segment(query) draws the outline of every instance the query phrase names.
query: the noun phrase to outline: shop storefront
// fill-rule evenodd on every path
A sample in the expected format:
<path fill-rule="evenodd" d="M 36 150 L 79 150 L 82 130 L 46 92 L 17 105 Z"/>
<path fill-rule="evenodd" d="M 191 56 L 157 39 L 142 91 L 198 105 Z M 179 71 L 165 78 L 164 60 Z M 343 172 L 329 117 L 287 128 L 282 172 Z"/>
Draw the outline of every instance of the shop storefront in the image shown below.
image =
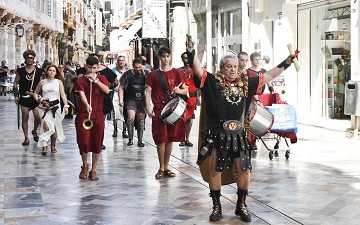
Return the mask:
<path fill-rule="evenodd" d="M 299 105 L 303 104 L 308 106 L 311 117 L 320 117 L 334 119 L 346 119 L 350 120 L 350 116 L 344 115 L 345 90 L 345 83 L 351 79 L 351 68 L 350 64 L 351 58 L 351 30 L 351 2 L 347 0 L 345 1 L 311 1 L 307 3 L 297 5 L 297 16 L 298 20 L 297 33 L 297 40 L 299 48 L 303 50 L 302 59 L 302 72 L 307 78 L 302 80 L 299 84 L 299 89 L 298 94 L 304 96 L 308 95 L 310 104 L 299 98 Z"/>

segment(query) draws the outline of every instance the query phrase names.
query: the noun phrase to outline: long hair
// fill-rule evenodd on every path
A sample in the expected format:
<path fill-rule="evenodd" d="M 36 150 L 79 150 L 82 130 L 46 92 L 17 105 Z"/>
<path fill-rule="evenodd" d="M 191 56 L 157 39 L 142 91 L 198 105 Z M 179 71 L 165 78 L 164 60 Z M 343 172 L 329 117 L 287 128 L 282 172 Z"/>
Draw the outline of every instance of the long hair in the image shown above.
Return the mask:
<path fill-rule="evenodd" d="M 55 79 L 58 79 L 63 82 L 64 80 L 60 73 L 60 71 L 58 67 L 55 65 L 53 64 L 49 66 L 46 68 L 45 78 L 46 77 L 49 75 L 47 74 L 49 69 L 52 67 L 54 67 L 56 71 Z"/>

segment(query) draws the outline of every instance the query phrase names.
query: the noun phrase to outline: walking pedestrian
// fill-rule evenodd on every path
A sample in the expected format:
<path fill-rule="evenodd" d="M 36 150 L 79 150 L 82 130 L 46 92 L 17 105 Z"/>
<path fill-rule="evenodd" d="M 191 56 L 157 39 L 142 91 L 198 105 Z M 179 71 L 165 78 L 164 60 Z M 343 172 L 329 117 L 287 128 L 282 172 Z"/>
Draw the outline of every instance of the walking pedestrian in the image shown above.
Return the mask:
<path fill-rule="evenodd" d="M 63 109 L 65 116 L 68 112 L 69 107 L 64 89 L 64 86 L 61 80 L 61 75 L 59 69 L 54 65 L 49 65 L 46 71 L 46 78 L 40 81 L 36 88 L 34 92 L 34 99 L 41 104 L 39 111 L 40 115 L 42 115 L 41 120 L 40 134 L 39 138 L 38 147 L 42 148 L 42 154 L 46 155 L 48 151 L 48 141 L 51 136 L 51 153 L 57 153 L 56 144 L 56 139 L 64 143 L 65 137 L 63 133 L 62 122 L 64 116 L 61 112 L 60 97 L 64 104 Z M 40 92 L 42 96 L 39 97 Z"/>
<path fill-rule="evenodd" d="M 261 93 L 263 84 L 270 81 L 281 74 L 285 69 L 291 65 L 291 55 L 276 67 L 258 76 L 247 78 L 239 73 L 239 62 L 236 55 L 226 55 L 220 59 L 220 71 L 213 74 L 210 73 L 204 74 L 199 61 L 195 56 L 193 62 L 193 69 L 196 76 L 195 83 L 202 91 L 206 107 L 205 128 L 203 132 L 202 146 L 207 146 L 203 149 L 211 151 L 206 154 L 209 164 L 207 172 L 210 191 L 210 196 L 213 202 L 213 211 L 209 217 L 210 221 L 219 221 L 222 217 L 222 207 L 220 202 L 221 190 L 221 181 L 222 173 L 226 171 L 232 171 L 233 164 L 235 164 L 237 175 L 237 192 L 238 198 L 236 206 L 235 214 L 240 216 L 241 220 L 247 222 L 251 222 L 251 217 L 246 204 L 246 198 L 250 184 L 251 158 L 251 151 L 247 139 L 248 130 L 246 130 L 244 122 L 252 97 L 256 94 Z"/>
<path fill-rule="evenodd" d="M 22 54 L 25 60 L 25 66 L 17 69 L 16 74 L 15 80 L 13 86 L 14 95 L 16 104 L 19 104 L 21 108 L 22 120 L 22 127 L 25 138 L 24 142 L 21 144 L 24 146 L 29 145 L 28 132 L 29 127 L 28 126 L 29 114 L 31 110 L 33 111 L 34 121 L 34 127 L 31 132 L 33 136 L 34 141 L 38 142 L 39 138 L 37 133 L 37 129 L 41 122 L 38 109 L 39 104 L 33 97 L 30 93 L 32 93 L 38 84 L 41 79 L 43 73 L 42 69 L 35 66 L 34 61 L 36 54 L 33 50 L 29 49 Z M 19 84 L 19 89 L 17 88 Z"/>
<path fill-rule="evenodd" d="M 173 146 L 173 142 L 180 142 L 185 140 L 185 122 L 183 118 L 180 118 L 174 125 L 167 124 L 162 120 L 160 118 L 161 111 L 171 96 L 161 88 L 157 74 L 163 78 L 169 91 L 177 94 L 186 95 L 188 94 L 188 87 L 183 83 L 185 82 L 183 72 L 171 66 L 171 53 L 169 48 L 165 47 L 161 47 L 158 52 L 158 58 L 160 62 L 160 66 L 159 70 L 153 70 L 148 76 L 146 81 L 147 85 L 145 98 L 146 104 L 145 102 L 147 113 L 152 120 L 152 135 L 157 148 L 159 163 L 159 169 L 154 177 L 157 179 L 161 179 L 165 177 L 174 177 L 177 175 L 169 169 L 169 162 Z M 154 106 L 152 108 L 150 104 L 151 100 Z"/>
<path fill-rule="evenodd" d="M 134 122 L 136 117 L 137 126 L 138 140 L 137 146 L 141 147 L 145 147 L 144 143 L 142 142 L 144 129 L 145 129 L 145 85 L 146 87 L 145 79 L 145 75 L 143 72 L 141 59 L 135 58 L 133 61 L 133 69 L 125 72 L 122 76 L 120 80 L 119 97 L 119 103 L 121 107 L 123 107 L 127 114 L 127 118 L 126 122 L 128 130 L 129 140 L 127 146 L 133 145 L 134 127 Z"/>
<path fill-rule="evenodd" d="M 109 86 L 110 84 L 104 76 L 96 73 L 98 69 L 99 59 L 95 56 L 89 56 L 86 61 L 86 74 L 78 78 L 77 82 L 74 84 L 73 91 L 78 94 L 80 98 L 79 103 L 79 109 L 75 121 L 75 125 L 77 137 L 77 141 L 83 163 L 81 169 L 79 176 L 80 179 L 86 179 L 89 175 L 89 179 L 94 180 L 98 180 L 99 178 L 96 171 L 97 165 L 101 151 L 104 134 L 104 126 L 105 126 L 103 110 L 104 94 L 109 94 L 110 91 Z M 88 173 L 89 166 L 87 157 L 89 152 L 92 152 L 92 160 L 91 171 Z"/>

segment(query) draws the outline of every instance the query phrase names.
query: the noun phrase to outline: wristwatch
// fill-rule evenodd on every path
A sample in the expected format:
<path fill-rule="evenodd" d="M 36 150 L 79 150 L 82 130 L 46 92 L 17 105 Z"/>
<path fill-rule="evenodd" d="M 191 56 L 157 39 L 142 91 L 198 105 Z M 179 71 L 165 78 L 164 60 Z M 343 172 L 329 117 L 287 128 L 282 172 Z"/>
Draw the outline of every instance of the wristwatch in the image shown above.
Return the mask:
<path fill-rule="evenodd" d="M 98 79 L 96 79 L 92 82 L 96 83 L 100 80 Z"/>

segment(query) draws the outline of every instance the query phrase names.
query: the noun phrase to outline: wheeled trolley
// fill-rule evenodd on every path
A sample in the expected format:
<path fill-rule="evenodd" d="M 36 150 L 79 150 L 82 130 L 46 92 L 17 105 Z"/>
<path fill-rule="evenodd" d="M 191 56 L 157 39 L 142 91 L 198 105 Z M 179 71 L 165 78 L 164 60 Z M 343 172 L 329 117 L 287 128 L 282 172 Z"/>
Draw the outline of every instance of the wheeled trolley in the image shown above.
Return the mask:
<path fill-rule="evenodd" d="M 269 159 L 272 160 L 274 156 L 278 156 L 278 151 L 283 150 L 285 151 L 285 157 L 287 160 L 290 156 L 290 152 L 291 148 L 287 139 L 290 139 L 291 144 L 297 143 L 297 122 L 296 111 L 294 107 L 281 100 L 279 94 L 275 93 L 273 94 L 264 94 L 260 96 L 260 98 L 263 104 L 265 109 L 269 111 L 273 116 L 274 120 L 268 134 L 264 136 L 258 137 L 264 145 L 269 152 Z M 270 148 L 265 141 L 270 139 L 275 140 L 275 144 L 273 148 Z M 286 149 L 280 149 L 280 145 L 281 139 L 285 139 L 284 140 L 286 144 Z"/>

